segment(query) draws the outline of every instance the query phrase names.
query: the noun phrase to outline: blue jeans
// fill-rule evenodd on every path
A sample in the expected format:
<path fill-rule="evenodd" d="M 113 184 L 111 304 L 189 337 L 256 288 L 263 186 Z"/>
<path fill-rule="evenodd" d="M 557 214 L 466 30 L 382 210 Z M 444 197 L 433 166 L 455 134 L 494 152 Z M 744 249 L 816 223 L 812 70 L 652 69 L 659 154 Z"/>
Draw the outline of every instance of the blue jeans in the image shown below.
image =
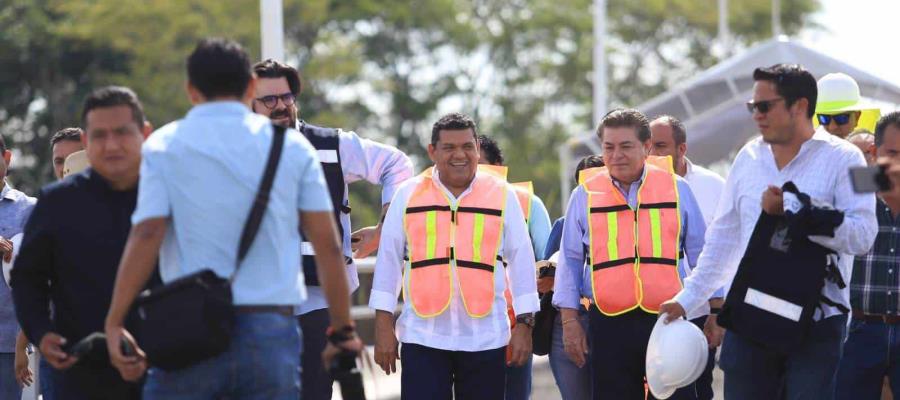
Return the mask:
<path fill-rule="evenodd" d="M 562 398 L 566 400 L 589 400 L 591 396 L 591 380 L 590 369 L 587 363 L 583 368 L 578 368 L 565 352 L 563 338 L 563 329 L 561 323 L 561 314 L 558 313 L 554 322 L 554 328 L 552 336 L 552 343 L 549 355 L 550 367 Z M 583 330 L 587 335 L 588 329 L 588 313 L 580 307 L 578 318 Z"/>
<path fill-rule="evenodd" d="M 171 400 L 208 400 L 226 398 L 233 400 L 245 399 L 274 400 L 297 400 L 300 396 L 300 367 L 301 337 L 296 318 L 275 313 L 250 313 L 237 315 L 230 348 L 224 353 L 181 370 L 167 371 L 156 368 L 150 368 L 144 388 L 144 400 L 166 399 Z"/>
<path fill-rule="evenodd" d="M 805 343 L 789 355 L 782 355 L 745 339 L 731 331 L 726 332 L 720 359 L 720 366 L 724 373 L 724 395 L 727 400 L 762 399 L 774 399 L 797 400 L 803 399 L 828 400 L 834 399 L 837 367 L 842 354 L 842 349 L 846 331 L 847 315 L 838 315 L 816 322 L 812 327 Z"/>
<path fill-rule="evenodd" d="M 43 356 L 40 356 L 38 371 L 39 383 L 42 400 L 57 400 L 55 393 L 54 386 L 52 366 L 47 362 Z"/>
<path fill-rule="evenodd" d="M 17 400 L 21 398 L 21 390 L 15 377 L 14 359 L 15 353 L 0 353 L 0 399 L 13 399 Z"/>
<path fill-rule="evenodd" d="M 866 400 L 871 399 L 877 400 L 881 399 L 883 380 L 886 375 L 889 379 L 893 393 L 900 393 L 900 325 L 891 325 L 880 322 L 865 322 L 857 320 L 851 320 L 849 327 L 848 338 L 844 346 L 844 352 L 838 368 L 837 380 L 836 399 Z"/>
<path fill-rule="evenodd" d="M 525 364 L 521 366 L 506 366 L 506 372 L 505 395 L 505 400 L 529 400 L 532 386 L 532 372 L 533 356 L 530 354 Z"/>

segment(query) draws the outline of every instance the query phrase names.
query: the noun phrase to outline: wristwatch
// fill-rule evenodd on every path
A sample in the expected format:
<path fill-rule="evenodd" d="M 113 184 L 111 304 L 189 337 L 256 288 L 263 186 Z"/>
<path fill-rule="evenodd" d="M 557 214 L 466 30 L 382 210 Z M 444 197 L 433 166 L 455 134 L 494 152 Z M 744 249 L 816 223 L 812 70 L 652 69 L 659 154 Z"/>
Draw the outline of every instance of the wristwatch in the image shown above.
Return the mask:
<path fill-rule="evenodd" d="M 534 328 L 535 322 L 535 318 L 533 313 L 527 313 L 516 316 L 516 324 L 521 324 L 526 326 L 530 328 Z"/>

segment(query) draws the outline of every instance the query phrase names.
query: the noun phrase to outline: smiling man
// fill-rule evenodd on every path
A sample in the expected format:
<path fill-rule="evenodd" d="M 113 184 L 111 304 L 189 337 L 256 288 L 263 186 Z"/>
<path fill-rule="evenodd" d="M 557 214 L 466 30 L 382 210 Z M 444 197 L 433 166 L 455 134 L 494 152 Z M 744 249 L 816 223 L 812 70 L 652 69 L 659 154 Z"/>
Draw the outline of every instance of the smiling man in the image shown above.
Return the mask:
<path fill-rule="evenodd" d="M 18 318 L 30 342 L 38 344 L 43 358 L 52 368 L 41 368 L 41 380 L 50 380 L 52 392 L 67 399 L 123 399 L 140 398 L 140 386 L 124 381 L 104 356 L 81 361 L 68 353 L 69 347 L 93 332 L 103 331 L 105 315 L 110 303 L 118 265 L 131 226 L 130 217 L 136 205 L 141 145 L 153 128 L 145 119 L 141 104 L 133 91 L 123 87 L 105 87 L 92 92 L 85 101 L 82 116 L 85 134 L 81 136 L 92 168 L 44 188 L 26 225 L 20 253 L 11 274 L 11 285 Z"/>
<path fill-rule="evenodd" d="M 419 176 L 408 181 L 398 190 L 385 219 L 369 304 L 376 312 L 375 360 L 387 374 L 396 371 L 396 360 L 400 358 L 403 368 L 401 380 L 402 399 L 450 399 L 453 394 L 460 399 L 502 399 L 504 395 L 506 345 L 511 346 L 511 365 L 522 365 L 531 356 L 531 329 L 534 323 L 533 313 L 539 309 L 533 253 L 525 221 L 514 190 L 504 179 L 478 169 L 479 147 L 474 120 L 454 112 L 443 117 L 433 125 L 428 154 L 434 165 Z M 511 336 L 504 293 L 509 285 L 517 323 Z M 394 314 L 401 286 L 404 294 L 403 310 L 395 324 Z M 398 353 L 398 338 L 403 350 Z"/>
<path fill-rule="evenodd" d="M 648 157 L 651 147 L 649 119 L 635 109 L 615 109 L 603 117 L 597 130 L 607 168 L 582 170 L 583 183 L 574 190 L 567 208 L 554 289 L 553 304 L 561 309 L 564 346 L 569 357 L 580 367 L 586 364 L 589 345 L 594 399 L 644 399 L 644 387 L 646 348 L 661 303 L 677 293 L 689 266 L 694 266 L 704 243 L 705 224 L 702 214 L 686 181 L 674 173 L 668 157 Z M 577 322 L 581 297 L 591 299 L 588 336 Z M 675 393 L 677 399 L 696 399 L 697 393 L 692 388 Z M 590 274 L 585 274 L 584 268 L 590 268 Z"/>

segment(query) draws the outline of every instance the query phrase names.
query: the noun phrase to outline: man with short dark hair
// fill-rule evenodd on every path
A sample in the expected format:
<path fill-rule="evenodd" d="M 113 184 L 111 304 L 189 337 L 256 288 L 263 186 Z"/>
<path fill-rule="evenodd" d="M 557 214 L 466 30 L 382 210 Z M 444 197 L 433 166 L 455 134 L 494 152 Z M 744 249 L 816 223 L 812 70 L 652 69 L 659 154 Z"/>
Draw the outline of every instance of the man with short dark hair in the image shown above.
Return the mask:
<path fill-rule="evenodd" d="M 850 302 L 852 310 L 849 331 L 837 373 L 836 399 L 880 399 L 882 394 L 882 380 L 887 377 L 893 388 L 900 388 L 900 339 L 894 333 L 900 325 L 900 305 L 897 298 L 900 293 L 900 261 L 896 252 L 900 237 L 900 186 L 895 186 L 890 190 L 878 193 L 876 209 L 879 227 L 875 242 L 867 254 L 855 257 L 850 284 Z M 874 138 L 878 159 L 883 162 L 900 162 L 900 112 L 892 112 L 881 118 L 876 125 Z"/>
<path fill-rule="evenodd" d="M 75 127 L 68 127 L 56 132 L 51 138 L 50 142 L 51 146 L 53 168 L 55 177 L 59 180 L 63 179 L 64 171 L 64 166 L 66 158 L 73 153 L 84 149 L 81 138 L 83 132 L 81 128 Z"/>
<path fill-rule="evenodd" d="M 533 186 L 531 182 L 518 182 L 512 184 L 521 208 L 523 211 L 536 260 L 543 254 L 551 226 L 548 212 L 542 201 L 533 191 Z M 527 399 L 531 396 L 532 368 L 532 357 L 528 357 L 524 366 L 507 366 L 505 400 Z M 478 137 L 480 148 L 480 155 L 479 164 L 489 165 L 505 178 L 507 172 L 504 162 L 503 153 L 496 141 L 483 134 Z M 515 316 L 510 310 L 509 314 L 512 326 L 515 326 Z"/>
<path fill-rule="evenodd" d="M 253 113 L 248 107 L 256 82 L 247 54 L 238 43 L 223 39 L 203 39 L 187 59 L 188 94 L 194 106 L 183 119 L 168 124 L 156 131 L 143 146 L 138 204 L 131 218 L 134 225 L 121 260 L 112 303 L 105 323 L 111 360 L 126 380 L 140 378 L 144 362 L 140 346 L 123 326 L 125 316 L 153 270 L 158 256 L 160 275 L 165 284 L 207 268 L 223 278 L 234 273 L 241 232 L 255 198 L 276 133 L 270 120 Z M 349 316 L 349 294 L 330 204 L 321 170 L 311 146 L 297 131 L 288 128 L 260 229 L 231 285 L 235 315 L 229 347 L 222 353 L 173 372 L 150 368 L 143 394 L 146 400 L 177 398 L 296 399 L 300 396 L 300 333 L 292 312 L 305 298 L 300 261 L 300 229 L 316 251 L 322 285 L 331 313 L 330 342 L 320 361 L 327 364 L 341 351 L 357 353 L 361 346 Z M 137 356 L 124 356 L 118 344 L 123 337 L 135 347 Z M 312 386 L 323 382 L 305 382 Z"/>
<path fill-rule="evenodd" d="M 815 78 L 800 65 L 779 64 L 754 70 L 753 98 L 747 105 L 762 136 L 746 144 L 738 154 L 730 171 L 716 217 L 709 229 L 705 246 L 696 267 L 684 283 L 684 288 L 661 308 L 671 321 L 702 305 L 714 291 L 731 281 L 745 252 L 762 213 L 772 216 L 783 216 L 788 206 L 794 207 L 800 200 L 782 194 L 781 185 L 791 181 L 819 207 L 831 207 L 843 216 L 831 236 L 808 235 L 808 241 L 837 253 L 838 261 L 829 267 L 825 259 L 815 261 L 828 273 L 816 304 L 797 305 L 757 290 L 743 300 L 733 303 L 732 307 L 753 307 L 760 319 L 766 318 L 794 320 L 794 310 L 812 306 L 816 309 L 802 345 L 786 355 L 772 347 L 776 343 L 758 343 L 729 329 L 726 333 L 719 364 L 725 374 L 725 398 L 739 400 L 783 397 L 789 399 L 832 399 L 834 395 L 835 375 L 846 331 L 849 290 L 842 284 L 850 279 L 853 255 L 869 251 L 877 230 L 873 195 L 854 193 L 847 169 L 865 164 L 862 154 L 852 144 L 825 131 L 814 129 L 811 118 L 816 107 L 817 91 Z M 798 277 L 767 276 L 754 275 L 754 285 L 773 283 L 784 286 L 769 286 L 766 290 L 780 289 L 787 292 L 822 284 L 815 281 L 800 282 Z M 746 321 L 747 324 L 765 325 L 766 321 Z M 775 266 L 786 270 L 793 265 Z"/>
<path fill-rule="evenodd" d="M 395 372 L 397 358 L 402 362 L 401 393 L 403 399 L 449 399 L 453 395 L 460 399 L 502 399 L 504 395 L 507 344 L 511 354 L 510 365 L 522 365 L 531 354 L 531 329 L 534 324 L 533 313 L 539 309 L 536 287 L 534 255 L 527 234 L 524 217 L 513 189 L 502 177 L 478 168 L 479 146 L 474 120 L 462 114 L 453 113 L 444 116 L 433 125 L 428 153 L 435 166 L 401 185 L 387 213 L 381 238 L 369 306 L 376 310 L 375 333 L 375 360 L 387 374 Z M 511 338 L 504 291 L 510 287 L 516 322 Z M 404 299 L 403 310 L 395 323 L 394 315 L 402 286 Z M 403 348 L 398 353 L 398 338 Z"/>
<path fill-rule="evenodd" d="M 103 330 L 103 320 L 110 303 L 119 259 L 123 251 L 130 226 L 129 218 L 135 207 L 142 142 L 152 128 L 145 118 L 138 97 L 128 88 L 112 86 L 95 90 L 85 100 L 81 117 L 85 132 L 82 138 L 92 168 L 44 188 L 26 226 L 20 254 L 12 271 L 11 280 L 18 318 L 30 342 L 38 344 L 43 358 L 53 368 L 41 368 L 42 376 L 51 386 L 49 392 L 64 399 L 119 399 L 140 398 L 140 386 L 123 380 L 104 354 L 93 354 L 82 360 L 70 355 L 71 347 L 89 334 Z"/>
<path fill-rule="evenodd" d="M 382 186 L 381 211 L 382 216 L 400 184 L 413 176 L 412 162 L 406 155 L 394 147 L 361 137 L 354 132 L 316 126 L 299 119 L 299 110 L 296 100 L 303 89 L 298 71 L 291 66 L 275 60 L 267 59 L 253 66 L 258 78 L 252 106 L 254 112 L 267 116 L 276 124 L 297 129 L 307 138 L 316 150 L 323 170 L 340 235 L 351 293 L 359 287 L 359 278 L 353 258 L 365 258 L 377 248 L 382 224 L 361 229 L 351 235 L 351 227 L 348 184 L 362 180 Z M 314 254 L 308 242 L 303 242 L 301 250 L 307 289 L 307 299 L 297 310 L 297 318 L 303 332 L 302 375 L 304 382 L 326 382 L 332 379 L 319 361 L 319 356 L 326 344 L 325 330 L 330 325 L 325 300 L 317 275 Z M 302 398 L 306 400 L 329 400 L 332 396 L 332 384 L 302 385 Z"/>
<path fill-rule="evenodd" d="M 22 338 L 16 318 L 8 282 L 4 279 L 0 284 L 0 398 L 17 399 L 21 397 L 21 385 L 30 384 L 31 375 L 25 350 L 26 343 Z M 6 178 L 12 159 L 12 152 L 7 148 L 4 138 L 0 136 L 0 205 L 0 258 L 6 263 L 12 263 L 15 248 L 14 238 L 22 233 L 26 222 L 35 205 L 36 200 L 11 187 Z"/>
<path fill-rule="evenodd" d="M 582 171 L 582 183 L 573 192 L 567 208 L 554 289 L 553 304 L 560 308 L 566 353 L 580 367 L 585 365 L 589 347 L 593 386 L 593 398 L 635 399 L 643 398 L 647 343 L 662 302 L 675 294 L 681 286 L 681 280 L 695 263 L 703 244 L 705 225 L 701 212 L 687 183 L 672 172 L 672 164 L 667 158 L 649 157 L 651 132 L 648 119 L 636 109 L 616 109 L 604 116 L 597 130 L 602 145 L 604 168 Z M 588 336 L 577 322 L 582 296 L 592 301 L 589 313 L 590 328 Z M 591 272 L 585 277 L 584 268 Z"/>

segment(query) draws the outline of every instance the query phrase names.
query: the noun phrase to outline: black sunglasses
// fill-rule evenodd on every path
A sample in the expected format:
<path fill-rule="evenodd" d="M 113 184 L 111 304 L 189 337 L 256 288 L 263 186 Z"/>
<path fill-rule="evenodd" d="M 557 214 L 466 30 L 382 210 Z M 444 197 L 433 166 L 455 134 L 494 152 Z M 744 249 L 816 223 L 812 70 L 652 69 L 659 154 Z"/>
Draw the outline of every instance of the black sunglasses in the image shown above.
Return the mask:
<path fill-rule="evenodd" d="M 295 100 L 295 96 L 291 93 L 286 93 L 278 95 L 270 95 L 261 97 L 255 99 L 263 104 L 266 108 L 271 109 L 275 108 L 279 99 L 280 99 L 285 106 L 289 106 L 294 104 Z"/>
<path fill-rule="evenodd" d="M 783 98 L 776 98 L 771 100 L 755 101 L 751 100 L 746 103 L 747 110 L 752 114 L 754 111 L 758 111 L 759 113 L 764 114 L 768 112 L 776 102 L 785 100 Z"/>
<path fill-rule="evenodd" d="M 843 114 L 827 115 L 821 114 L 817 114 L 817 118 L 820 125 L 825 126 L 829 125 L 833 119 L 837 125 L 844 125 L 850 122 L 850 113 L 841 113 Z"/>

